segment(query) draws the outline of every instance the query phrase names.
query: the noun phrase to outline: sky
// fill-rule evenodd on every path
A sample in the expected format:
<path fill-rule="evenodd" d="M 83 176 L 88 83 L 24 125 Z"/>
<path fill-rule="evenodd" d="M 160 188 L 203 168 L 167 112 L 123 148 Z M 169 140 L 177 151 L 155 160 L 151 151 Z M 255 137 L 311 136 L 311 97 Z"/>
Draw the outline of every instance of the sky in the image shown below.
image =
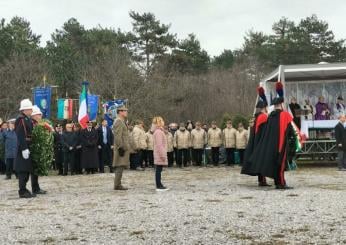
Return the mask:
<path fill-rule="evenodd" d="M 248 30 L 261 31 L 270 34 L 272 24 L 284 16 L 296 22 L 315 13 L 319 18 L 328 22 L 337 39 L 346 38 L 345 18 L 346 8 L 346 0 L 340 0 L 236 0 L 105 0 L 0 0 L 0 18 L 5 18 L 7 22 L 14 16 L 23 17 L 29 21 L 34 32 L 42 36 L 41 41 L 43 46 L 55 30 L 61 28 L 64 22 L 73 17 L 88 29 L 97 26 L 119 28 L 124 31 L 130 31 L 132 27 L 128 11 L 145 12 L 152 12 L 163 24 L 171 24 L 171 33 L 175 33 L 179 39 L 185 39 L 189 33 L 195 33 L 203 48 L 212 56 L 218 55 L 225 49 L 237 49 L 242 47 L 244 36 Z"/>

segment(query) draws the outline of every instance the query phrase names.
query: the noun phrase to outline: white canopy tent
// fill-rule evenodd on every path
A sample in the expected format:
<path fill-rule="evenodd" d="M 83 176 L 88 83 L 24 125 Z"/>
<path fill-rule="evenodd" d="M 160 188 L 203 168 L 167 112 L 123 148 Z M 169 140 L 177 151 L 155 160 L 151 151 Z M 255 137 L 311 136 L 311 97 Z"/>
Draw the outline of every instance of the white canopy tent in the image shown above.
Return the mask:
<path fill-rule="evenodd" d="M 331 106 L 335 103 L 336 97 L 340 95 L 346 97 L 346 63 L 321 63 L 319 64 L 284 65 L 280 65 L 280 66 L 261 80 L 260 85 L 265 88 L 267 98 L 269 103 L 271 102 L 271 98 L 276 95 L 275 90 L 275 82 L 280 81 L 283 83 L 284 89 L 285 103 L 289 104 L 289 97 L 296 97 L 299 102 L 303 102 L 303 98 L 308 99 L 314 104 L 321 95 L 327 97 L 327 101 L 330 102 Z M 335 144 L 334 140 L 326 141 L 307 141 L 305 145 L 306 150 L 303 150 L 303 154 L 325 154 L 334 153 L 335 149 Z M 309 129 L 313 128 L 317 129 L 326 128 L 333 129 L 338 120 L 320 121 L 313 120 L 311 121 L 306 120 L 304 123 L 302 120 L 302 126 L 301 130 L 309 138 Z M 320 144 L 325 144 L 325 147 Z"/>
<path fill-rule="evenodd" d="M 281 81 L 283 84 L 285 92 L 286 83 L 311 83 L 309 82 L 317 83 L 340 82 L 345 82 L 346 78 L 346 63 L 322 63 L 320 64 L 313 64 L 291 65 L 281 65 L 276 69 L 261 80 L 260 84 L 264 87 L 268 94 L 268 96 L 270 91 L 267 83 Z M 341 91 L 340 90 L 341 94 L 346 93 L 346 91 Z M 288 98 L 285 98 L 286 103 Z M 287 93 L 284 94 L 287 96 Z"/>

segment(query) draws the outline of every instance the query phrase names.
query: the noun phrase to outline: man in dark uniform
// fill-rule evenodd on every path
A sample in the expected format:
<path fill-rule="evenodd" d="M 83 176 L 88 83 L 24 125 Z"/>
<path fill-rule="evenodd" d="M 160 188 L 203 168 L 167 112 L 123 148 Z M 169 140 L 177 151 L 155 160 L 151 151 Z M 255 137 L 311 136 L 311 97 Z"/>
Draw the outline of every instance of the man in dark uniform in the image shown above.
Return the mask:
<path fill-rule="evenodd" d="M 19 182 L 19 198 L 30 198 L 35 196 L 35 194 L 30 192 L 26 187 L 26 185 L 29 179 L 29 175 L 33 172 L 33 167 L 30 156 L 29 145 L 31 142 L 31 136 L 33 128 L 33 124 L 31 118 L 30 118 L 32 111 L 33 106 L 31 101 L 28 99 L 23 99 L 20 104 L 20 113 L 15 122 L 15 131 L 17 136 L 18 142 L 17 156 L 14 165 L 14 169 L 17 174 Z"/>
<path fill-rule="evenodd" d="M 55 128 L 54 137 L 54 153 L 55 165 L 58 171 L 58 175 L 63 175 L 63 168 L 64 156 L 63 145 L 64 147 L 63 140 L 63 130 L 61 125 L 59 124 L 57 124 Z"/>
<path fill-rule="evenodd" d="M 31 176 L 32 192 L 35 194 L 46 194 L 47 192 L 41 189 L 38 180 L 39 176 L 33 173 L 32 172 Z M 35 105 L 34 105 L 32 110 L 31 117 L 33 128 L 39 124 L 39 120 L 40 122 L 42 119 L 42 113 L 40 109 Z M 33 166 L 35 166 L 35 164 L 34 160 L 32 160 Z"/>
<path fill-rule="evenodd" d="M 98 150 L 97 143 L 98 145 L 98 135 L 97 131 L 93 128 L 93 125 L 91 121 L 87 123 L 87 128 L 82 130 L 80 136 L 81 146 L 82 144 L 81 162 L 82 168 L 84 168 L 85 169 L 87 174 L 94 174 L 98 168 L 99 167 Z"/>
<path fill-rule="evenodd" d="M 256 105 L 256 109 L 257 111 L 255 115 L 255 118 L 253 127 L 251 127 L 250 131 L 249 142 L 245 151 L 245 157 L 244 164 L 241 171 L 242 174 L 246 174 L 254 176 L 258 176 L 258 185 L 263 187 L 265 186 L 269 186 L 266 181 L 265 177 L 258 173 L 256 167 L 251 165 L 251 164 L 248 160 L 251 156 L 264 134 L 268 117 L 267 112 L 267 102 L 265 101 L 260 100 Z"/>
<path fill-rule="evenodd" d="M 75 123 L 73 129 L 76 136 L 76 144 L 75 157 L 74 162 L 76 174 L 83 174 L 83 172 L 81 166 L 81 148 L 82 148 L 80 140 L 80 134 L 81 130 L 80 125 Z"/>
<path fill-rule="evenodd" d="M 108 123 L 106 119 L 103 119 L 101 127 L 98 128 L 98 133 L 99 161 L 99 171 L 100 173 L 104 173 L 104 167 L 105 165 L 109 166 L 111 174 L 113 172 L 112 163 L 112 153 L 114 141 L 112 130 L 108 127 Z"/>
<path fill-rule="evenodd" d="M 75 132 L 73 132 L 73 126 L 71 123 L 67 123 L 65 127 L 66 127 L 66 131 L 63 133 L 64 155 L 63 175 L 65 176 L 68 175 L 68 170 L 70 170 L 71 175 L 73 175 L 77 172 L 75 164 L 75 154 L 77 143 L 77 136 Z"/>
<path fill-rule="evenodd" d="M 288 160 L 293 158 L 289 154 L 294 154 L 295 150 L 295 145 L 296 139 L 295 132 L 292 125 L 293 117 L 288 112 L 283 110 L 283 98 L 279 97 L 274 99 L 272 103 L 275 107 L 274 111 L 269 115 L 265 132 L 249 160 L 256 170 L 257 173 L 267 177 L 273 178 L 277 189 L 293 189 L 287 185 L 284 176 L 284 172 L 287 168 Z"/>

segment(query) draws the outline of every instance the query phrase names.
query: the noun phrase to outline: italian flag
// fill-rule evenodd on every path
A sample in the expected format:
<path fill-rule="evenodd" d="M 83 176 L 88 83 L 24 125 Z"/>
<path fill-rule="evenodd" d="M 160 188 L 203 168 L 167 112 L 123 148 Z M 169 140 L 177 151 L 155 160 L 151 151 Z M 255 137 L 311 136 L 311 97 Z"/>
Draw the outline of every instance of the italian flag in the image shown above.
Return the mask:
<path fill-rule="evenodd" d="M 87 84 L 85 83 L 83 83 L 82 88 L 82 92 L 80 96 L 80 98 L 78 120 L 80 124 L 83 129 L 87 127 L 87 123 L 89 120 L 88 112 L 87 107 Z"/>
<path fill-rule="evenodd" d="M 57 118 L 60 120 L 65 119 L 72 119 L 73 115 L 73 100 L 71 99 L 59 99 L 58 102 L 58 114 Z"/>

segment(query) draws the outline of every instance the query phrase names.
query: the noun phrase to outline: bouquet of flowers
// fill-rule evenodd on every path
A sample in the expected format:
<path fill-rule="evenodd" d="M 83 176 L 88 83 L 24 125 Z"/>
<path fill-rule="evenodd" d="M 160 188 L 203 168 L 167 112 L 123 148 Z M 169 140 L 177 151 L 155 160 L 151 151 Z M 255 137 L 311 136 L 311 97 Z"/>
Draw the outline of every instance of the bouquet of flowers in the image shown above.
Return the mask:
<path fill-rule="evenodd" d="M 35 175 L 42 176 L 47 176 L 52 163 L 54 155 L 53 140 L 53 128 L 48 120 L 42 120 L 35 126 L 32 132 L 32 142 L 30 146 L 30 150 L 32 158 L 33 164 L 33 169 Z"/>

